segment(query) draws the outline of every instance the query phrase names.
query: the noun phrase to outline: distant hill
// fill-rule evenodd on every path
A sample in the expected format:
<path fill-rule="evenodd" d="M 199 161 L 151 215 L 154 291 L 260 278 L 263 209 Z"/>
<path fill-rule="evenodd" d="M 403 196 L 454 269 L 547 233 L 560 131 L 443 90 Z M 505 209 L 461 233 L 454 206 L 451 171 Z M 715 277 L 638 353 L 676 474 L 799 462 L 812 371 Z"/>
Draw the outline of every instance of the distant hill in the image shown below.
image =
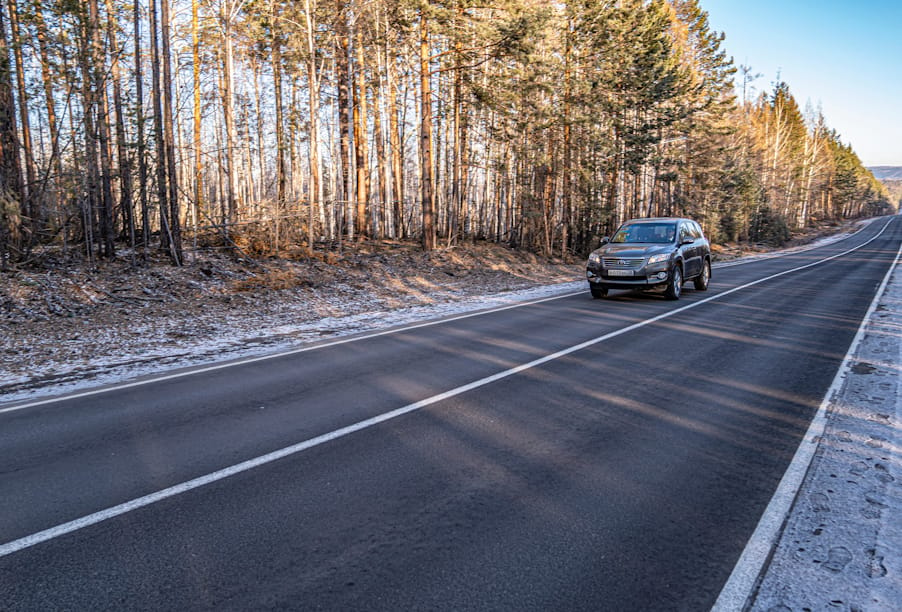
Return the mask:
<path fill-rule="evenodd" d="M 897 211 L 902 210 L 902 167 L 896 166 L 877 166 L 868 168 L 873 174 L 886 188 L 889 194 L 889 201 L 896 207 Z"/>
<path fill-rule="evenodd" d="M 878 180 L 884 181 L 887 180 L 902 180 L 902 166 L 877 166 L 868 168 Z"/>

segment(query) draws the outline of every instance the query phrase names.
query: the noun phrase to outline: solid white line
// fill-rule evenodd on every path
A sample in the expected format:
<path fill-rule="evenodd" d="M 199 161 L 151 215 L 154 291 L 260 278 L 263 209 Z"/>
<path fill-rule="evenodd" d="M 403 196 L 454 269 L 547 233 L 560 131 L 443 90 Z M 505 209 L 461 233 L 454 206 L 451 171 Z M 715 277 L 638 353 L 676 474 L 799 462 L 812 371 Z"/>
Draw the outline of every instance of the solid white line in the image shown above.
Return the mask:
<path fill-rule="evenodd" d="M 775 274 L 667 312 L 526 363 L 394 410 L 240 463 L 194 479 L 42 531 L 7 543 L 0 546 L 0 557 L 6 556 L 38 544 L 64 535 L 240 473 L 269 463 L 384 422 L 536 367 L 691 309 L 761 283 L 832 260 L 862 248 L 880 236 L 889 224 L 888 222 L 879 233 L 865 243 L 834 256 L 800 267 Z"/>
<path fill-rule="evenodd" d="M 145 385 L 248 364 L 364 340 L 442 324 L 455 321 L 537 304 L 579 295 L 584 292 L 579 291 L 509 305 L 410 325 L 327 342 L 260 356 L 242 359 L 153 377 L 126 383 L 121 383 L 106 387 L 98 388 L 66 395 L 60 395 L 0 409 L 0 414 L 22 410 L 61 401 L 98 395 L 121 389 L 126 389 Z"/>
<path fill-rule="evenodd" d="M 902 246 L 900 246 L 893 264 L 889 268 L 869 307 L 833 380 L 792 460 L 739 559 L 713 607 L 711 612 L 731 612 L 746 609 L 772 548 L 776 543 L 791 510 L 826 427 L 828 408 L 841 388 L 852 365 L 853 356 L 862 340 L 869 322 L 883 295 L 894 271 L 902 257 Z"/>
<path fill-rule="evenodd" d="M 120 383 L 109 386 L 68 394 L 58 395 L 0 409 L 0 414 L 17 411 L 49 404 L 64 400 L 75 399 L 103 394 L 116 390 L 132 388 L 155 383 L 277 358 L 359 341 L 442 324 L 465 319 L 575 296 L 584 293 L 580 291 L 553 296 L 460 315 L 352 337 L 260 356 L 236 360 L 159 376 L 152 376 L 148 378 L 127 383 Z M 751 260 L 747 262 L 727 262 L 714 267 L 721 268 L 785 256 L 775 255 L 770 257 Z"/>
<path fill-rule="evenodd" d="M 815 249 L 838 244 L 856 236 L 861 231 L 878 218 L 873 218 L 860 222 L 861 226 L 852 233 L 848 235 L 826 244 L 820 244 L 817 242 L 807 245 L 767 254 L 755 255 L 750 255 L 740 259 L 728 261 L 712 265 L 718 269 L 738 266 L 776 259 L 807 252 Z"/>

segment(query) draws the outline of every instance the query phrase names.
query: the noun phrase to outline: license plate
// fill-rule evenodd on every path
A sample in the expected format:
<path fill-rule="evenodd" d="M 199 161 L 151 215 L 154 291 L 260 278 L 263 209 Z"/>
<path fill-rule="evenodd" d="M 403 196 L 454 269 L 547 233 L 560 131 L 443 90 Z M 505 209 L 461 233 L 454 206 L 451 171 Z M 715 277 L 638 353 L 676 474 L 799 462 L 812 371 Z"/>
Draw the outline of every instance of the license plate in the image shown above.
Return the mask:
<path fill-rule="evenodd" d="M 619 277 L 628 276 L 634 276 L 634 270 L 618 270 L 607 270 L 608 276 L 621 276 Z"/>

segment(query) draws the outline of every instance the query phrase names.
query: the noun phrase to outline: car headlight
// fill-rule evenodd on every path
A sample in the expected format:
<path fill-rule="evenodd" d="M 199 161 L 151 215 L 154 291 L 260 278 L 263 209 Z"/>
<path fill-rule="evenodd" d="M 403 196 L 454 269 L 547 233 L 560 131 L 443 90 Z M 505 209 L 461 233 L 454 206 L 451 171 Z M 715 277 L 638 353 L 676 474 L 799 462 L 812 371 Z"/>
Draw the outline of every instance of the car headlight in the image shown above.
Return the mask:
<path fill-rule="evenodd" d="M 591 253 L 589 257 L 589 263 L 599 265 L 601 264 L 601 255 L 597 253 Z"/>
<path fill-rule="evenodd" d="M 647 262 L 649 264 L 653 264 L 662 262 L 667 261 L 670 257 L 670 253 L 662 253 L 660 254 L 652 255 Z"/>

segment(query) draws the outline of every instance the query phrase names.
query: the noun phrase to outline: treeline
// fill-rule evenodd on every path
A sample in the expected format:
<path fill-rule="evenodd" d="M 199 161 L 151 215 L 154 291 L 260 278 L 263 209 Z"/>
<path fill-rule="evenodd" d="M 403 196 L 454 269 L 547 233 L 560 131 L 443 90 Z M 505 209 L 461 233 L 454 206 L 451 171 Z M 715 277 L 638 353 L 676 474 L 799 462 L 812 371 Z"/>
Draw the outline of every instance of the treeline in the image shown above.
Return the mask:
<path fill-rule="evenodd" d="M 550 3 L 524 0 L 422 2 L 417 0 L 138 0 L 133 4 L 94 0 L 0 0 L 0 264 L 28 261 L 36 250 L 52 248 L 110 258 L 125 249 L 133 254 L 161 248 L 178 265 L 187 241 L 231 246 L 252 232 L 259 252 L 329 249 L 343 241 L 388 238 L 421 240 L 426 249 L 463 240 L 498 240 L 549 254 L 583 253 L 625 217 L 686 214 L 699 219 L 714 240 L 781 241 L 790 230 L 818 221 L 889 211 L 886 192 L 816 109 L 801 111 L 785 82 L 749 100 L 750 69 L 734 67 L 697 0 L 633 0 Z"/>

